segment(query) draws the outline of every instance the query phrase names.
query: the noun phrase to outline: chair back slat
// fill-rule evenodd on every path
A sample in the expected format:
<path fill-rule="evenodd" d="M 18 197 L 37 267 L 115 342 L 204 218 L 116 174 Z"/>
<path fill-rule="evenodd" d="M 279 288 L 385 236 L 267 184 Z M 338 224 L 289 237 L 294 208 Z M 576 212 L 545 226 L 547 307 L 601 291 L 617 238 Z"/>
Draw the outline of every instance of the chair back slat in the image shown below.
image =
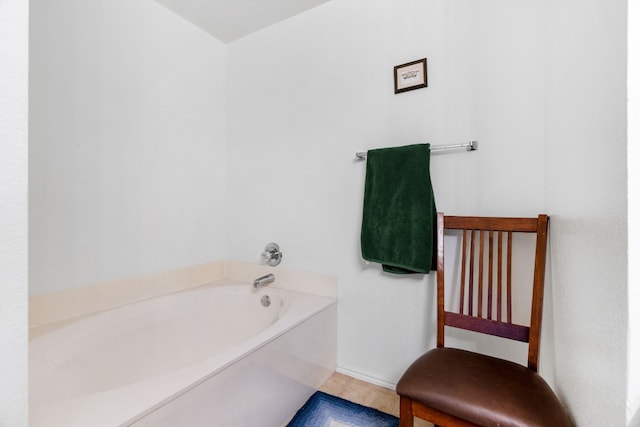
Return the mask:
<path fill-rule="evenodd" d="M 499 323 L 502 319 L 502 276 L 503 268 L 502 270 L 503 262 L 503 236 L 502 231 L 498 231 L 498 251 L 497 255 L 498 259 L 497 272 L 497 319 Z"/>
<path fill-rule="evenodd" d="M 480 233 L 479 240 L 480 238 L 479 255 L 478 282 L 478 287 L 477 310 L 477 317 L 482 317 L 484 311 L 483 302 L 483 289 L 484 281 L 483 283 L 484 275 L 484 251 L 485 243 L 484 235 L 485 231 L 480 229 Z"/>
<path fill-rule="evenodd" d="M 507 255 L 507 323 L 512 323 L 512 251 L 513 233 L 508 231 L 507 246 L 508 244 Z"/>
<path fill-rule="evenodd" d="M 468 290 L 468 315 L 473 317 L 473 294 L 474 289 L 475 257 L 475 234 L 473 230 L 470 230 L 471 238 L 471 242 L 469 260 Z"/>
<path fill-rule="evenodd" d="M 540 215 L 536 218 L 509 218 L 445 216 L 439 213 L 438 221 L 438 346 L 443 347 L 445 326 L 464 329 L 529 343 L 528 367 L 537 370 L 544 273 L 546 254 L 546 239 L 548 216 Z M 514 233 L 537 233 L 536 240 L 530 325 L 514 324 L 514 309 L 513 300 L 515 292 L 513 274 Z M 460 277 L 457 307 L 457 313 L 445 309 L 444 250 L 444 230 L 461 230 L 460 261 Z M 519 284 L 523 280 L 519 277 L 515 283 Z"/>
<path fill-rule="evenodd" d="M 467 234 L 466 230 L 463 230 L 462 237 L 462 260 L 461 271 L 460 290 L 459 313 L 463 314 L 464 310 L 465 283 L 466 274 L 467 258 Z"/>
<path fill-rule="evenodd" d="M 493 284 L 494 276 L 493 278 L 494 256 L 494 233 L 489 233 L 489 261 L 488 268 L 489 266 L 488 277 L 488 289 L 487 302 L 488 306 L 487 313 L 487 318 L 492 318 L 493 312 Z"/>

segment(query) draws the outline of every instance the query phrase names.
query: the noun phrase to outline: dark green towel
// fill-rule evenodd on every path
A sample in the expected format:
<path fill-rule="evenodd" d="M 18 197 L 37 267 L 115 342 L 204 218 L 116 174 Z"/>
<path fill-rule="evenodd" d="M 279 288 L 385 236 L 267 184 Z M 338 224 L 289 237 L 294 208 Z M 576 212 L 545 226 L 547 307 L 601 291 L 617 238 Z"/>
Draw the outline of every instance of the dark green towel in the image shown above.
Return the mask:
<path fill-rule="evenodd" d="M 408 146 L 370 150 L 367 154 L 367 160 L 361 240 L 362 257 L 366 260 L 381 263 L 384 271 L 398 274 L 425 273 L 436 269 L 436 222 L 437 218 L 429 167 L 430 161 L 430 151 L 429 144 L 417 144 Z"/>

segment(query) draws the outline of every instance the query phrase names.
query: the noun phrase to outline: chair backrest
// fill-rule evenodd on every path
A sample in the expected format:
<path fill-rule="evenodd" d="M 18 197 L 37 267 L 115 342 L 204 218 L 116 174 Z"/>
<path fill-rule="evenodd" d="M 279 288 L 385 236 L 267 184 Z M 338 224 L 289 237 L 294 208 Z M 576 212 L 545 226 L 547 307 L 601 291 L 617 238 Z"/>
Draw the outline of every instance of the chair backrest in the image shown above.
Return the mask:
<path fill-rule="evenodd" d="M 437 260 L 437 346 L 443 348 L 445 326 L 459 328 L 515 340 L 528 343 L 528 368 L 536 372 L 538 368 L 547 242 L 548 215 L 540 215 L 536 218 L 511 218 L 447 216 L 438 212 L 437 225 L 438 253 Z M 514 233 L 535 233 L 535 254 L 534 258 L 530 321 L 528 326 L 513 323 L 512 289 L 513 285 L 512 271 L 513 237 Z M 445 305 L 445 270 L 444 254 L 445 230 L 460 230 L 460 284 L 455 286 L 459 297 L 457 307 L 447 309 Z"/>

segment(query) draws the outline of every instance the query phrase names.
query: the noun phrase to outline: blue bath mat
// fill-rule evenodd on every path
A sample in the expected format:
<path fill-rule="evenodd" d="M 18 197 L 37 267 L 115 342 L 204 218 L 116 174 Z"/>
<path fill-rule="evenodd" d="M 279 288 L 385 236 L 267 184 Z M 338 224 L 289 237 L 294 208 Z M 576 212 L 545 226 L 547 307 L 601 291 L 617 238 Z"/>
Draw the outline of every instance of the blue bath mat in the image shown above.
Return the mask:
<path fill-rule="evenodd" d="M 318 391 L 313 395 L 296 414 L 287 427 L 398 427 L 399 422 L 397 417 L 382 412 L 372 408 L 361 405 Z"/>

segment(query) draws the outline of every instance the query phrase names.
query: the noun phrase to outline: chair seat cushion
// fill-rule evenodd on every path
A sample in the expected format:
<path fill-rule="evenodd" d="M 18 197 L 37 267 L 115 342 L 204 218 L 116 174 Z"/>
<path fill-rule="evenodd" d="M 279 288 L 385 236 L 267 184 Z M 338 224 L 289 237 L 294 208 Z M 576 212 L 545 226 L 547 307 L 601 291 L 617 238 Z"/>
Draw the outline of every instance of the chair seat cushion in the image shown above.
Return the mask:
<path fill-rule="evenodd" d="M 481 426 L 524 426 L 559 427 L 572 425 L 562 405 L 549 386 L 540 375 L 521 365 L 508 361 L 459 349 L 447 348 L 436 348 L 424 354 L 409 367 L 397 384 L 397 393 L 430 407 Z"/>

